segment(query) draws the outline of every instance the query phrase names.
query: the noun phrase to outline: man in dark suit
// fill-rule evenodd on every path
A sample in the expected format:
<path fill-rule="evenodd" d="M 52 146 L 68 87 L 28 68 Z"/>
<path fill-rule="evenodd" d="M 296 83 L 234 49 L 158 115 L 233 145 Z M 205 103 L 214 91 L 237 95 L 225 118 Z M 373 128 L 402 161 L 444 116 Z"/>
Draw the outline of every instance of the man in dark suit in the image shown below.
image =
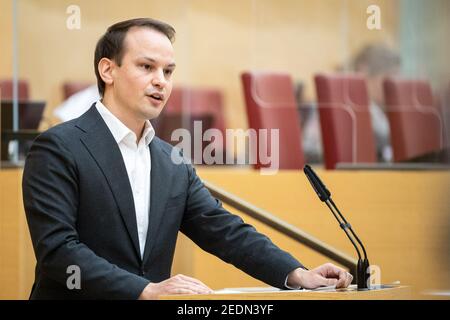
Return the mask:
<path fill-rule="evenodd" d="M 331 264 L 325 264 L 313 270 L 307 270 L 289 254 L 279 249 L 266 237 L 238 217 L 224 210 L 219 202 L 210 195 L 191 165 L 173 158 L 172 147 L 156 137 L 149 120 L 158 116 L 170 95 L 175 64 L 172 43 L 175 31 L 170 25 L 150 19 L 134 19 L 112 25 L 97 44 L 94 63 L 101 99 L 80 117 L 52 128 L 39 136 L 35 141 L 28 155 L 23 176 L 23 190 L 24 204 L 37 261 L 35 282 L 31 294 L 32 299 L 153 299 L 163 294 L 191 294 L 212 292 L 202 281 L 181 275 L 171 277 L 170 272 L 178 231 L 182 232 L 204 249 L 256 278 L 279 288 L 313 288 L 326 285 L 348 286 L 352 278 L 347 272 Z M 77 270 L 78 281 L 71 283 L 72 277 Z"/>

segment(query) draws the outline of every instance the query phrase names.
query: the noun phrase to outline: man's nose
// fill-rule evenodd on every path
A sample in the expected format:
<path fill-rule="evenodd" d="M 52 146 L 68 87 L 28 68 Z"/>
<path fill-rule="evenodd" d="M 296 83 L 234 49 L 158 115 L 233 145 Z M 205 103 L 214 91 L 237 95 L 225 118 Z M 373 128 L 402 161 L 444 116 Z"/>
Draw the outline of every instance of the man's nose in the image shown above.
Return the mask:
<path fill-rule="evenodd" d="M 159 88 L 164 88 L 167 83 L 167 81 L 164 75 L 164 74 L 163 70 L 158 70 L 153 74 L 152 81 L 152 85 Z"/>

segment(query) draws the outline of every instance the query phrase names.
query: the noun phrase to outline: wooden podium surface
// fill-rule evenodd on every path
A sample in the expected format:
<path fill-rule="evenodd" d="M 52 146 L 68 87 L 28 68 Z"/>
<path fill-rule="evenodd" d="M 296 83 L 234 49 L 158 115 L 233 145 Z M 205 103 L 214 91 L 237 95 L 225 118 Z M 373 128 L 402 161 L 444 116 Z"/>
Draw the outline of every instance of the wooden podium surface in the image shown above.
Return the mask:
<path fill-rule="evenodd" d="M 246 292 L 234 293 L 223 291 L 219 291 L 213 294 L 203 295 L 169 295 L 160 297 L 161 300 L 404 300 L 412 298 L 411 288 L 407 286 L 391 286 L 387 288 L 362 291 L 357 291 L 354 285 L 344 289 L 324 291 L 294 290 L 287 290 L 277 291 L 265 290 L 261 287 L 259 291 L 249 290 Z"/>

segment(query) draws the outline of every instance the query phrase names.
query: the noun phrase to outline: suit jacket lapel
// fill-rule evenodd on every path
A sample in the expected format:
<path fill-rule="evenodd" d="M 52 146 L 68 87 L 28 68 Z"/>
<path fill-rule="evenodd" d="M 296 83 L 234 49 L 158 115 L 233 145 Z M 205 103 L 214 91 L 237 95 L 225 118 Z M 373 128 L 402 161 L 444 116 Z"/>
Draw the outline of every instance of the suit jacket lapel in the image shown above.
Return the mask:
<path fill-rule="evenodd" d="M 79 120 L 76 126 L 86 133 L 85 137 L 80 139 L 95 160 L 102 171 L 110 187 L 133 244 L 136 253 L 140 261 L 141 260 L 139 245 L 136 217 L 133 196 L 131 187 L 126 169 L 119 147 L 106 124 L 101 117 L 94 104 Z"/>
<path fill-rule="evenodd" d="M 151 180 L 150 203 L 149 223 L 143 259 L 144 263 L 146 262 L 151 252 L 156 240 L 157 235 L 159 231 L 159 226 L 163 217 L 166 204 L 169 196 L 173 173 L 173 168 L 171 168 L 171 162 L 167 160 L 167 156 L 162 155 L 164 152 L 161 147 L 160 143 L 156 138 L 150 143 L 151 163 Z"/>

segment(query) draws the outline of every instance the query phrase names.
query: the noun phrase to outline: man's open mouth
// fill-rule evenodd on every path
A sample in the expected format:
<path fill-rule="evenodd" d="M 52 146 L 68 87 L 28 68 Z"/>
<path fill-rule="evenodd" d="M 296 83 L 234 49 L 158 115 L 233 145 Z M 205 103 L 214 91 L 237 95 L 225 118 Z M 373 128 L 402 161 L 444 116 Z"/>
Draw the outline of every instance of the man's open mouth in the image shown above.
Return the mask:
<path fill-rule="evenodd" d="M 163 95 L 156 93 L 155 93 L 148 95 L 148 96 L 154 99 L 159 101 L 163 101 L 164 97 Z"/>

